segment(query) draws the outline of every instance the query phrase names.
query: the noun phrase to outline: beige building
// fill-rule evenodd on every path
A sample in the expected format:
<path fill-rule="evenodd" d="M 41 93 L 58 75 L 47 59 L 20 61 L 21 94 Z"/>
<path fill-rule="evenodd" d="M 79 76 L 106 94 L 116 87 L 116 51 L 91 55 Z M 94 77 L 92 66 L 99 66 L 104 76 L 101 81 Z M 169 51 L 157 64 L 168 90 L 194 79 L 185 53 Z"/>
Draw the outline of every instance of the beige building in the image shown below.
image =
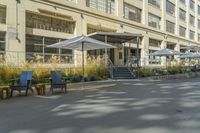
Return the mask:
<path fill-rule="evenodd" d="M 67 39 L 84 34 L 85 35 L 99 31 L 108 32 L 121 32 L 141 34 L 139 47 L 140 61 L 142 66 L 156 65 L 160 63 L 155 57 L 149 57 L 148 54 L 155 51 L 166 47 L 180 51 L 184 51 L 185 46 L 200 44 L 200 0 L 0 0 L 0 54 L 5 55 L 6 61 L 8 63 L 20 64 L 20 62 L 28 60 L 33 60 L 36 55 L 40 55 L 42 61 L 46 63 L 52 55 L 57 55 L 61 59 L 61 63 L 69 63 L 73 64 L 78 62 L 76 59 L 79 52 L 65 49 L 60 49 L 46 48 L 45 46 Z M 113 58 L 113 63 L 117 65 L 122 65 L 126 64 L 125 48 L 133 58 L 136 56 L 136 45 L 133 43 L 124 45 L 112 44 L 119 46 L 110 53 Z M 89 51 L 88 54 L 103 54 L 103 51 Z M 163 65 L 165 63 L 163 58 L 162 63 Z M 128 45 L 131 47 L 127 49 Z"/>

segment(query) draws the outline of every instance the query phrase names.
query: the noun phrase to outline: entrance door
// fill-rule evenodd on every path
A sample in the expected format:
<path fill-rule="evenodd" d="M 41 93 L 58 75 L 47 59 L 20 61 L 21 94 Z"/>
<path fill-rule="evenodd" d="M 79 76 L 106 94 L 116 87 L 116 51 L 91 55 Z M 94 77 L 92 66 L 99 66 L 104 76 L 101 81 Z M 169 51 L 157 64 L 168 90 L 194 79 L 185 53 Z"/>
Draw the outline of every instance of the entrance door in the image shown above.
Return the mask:
<path fill-rule="evenodd" d="M 115 64 L 114 59 L 114 48 L 111 48 L 108 52 L 110 60 L 111 60 L 113 64 Z"/>

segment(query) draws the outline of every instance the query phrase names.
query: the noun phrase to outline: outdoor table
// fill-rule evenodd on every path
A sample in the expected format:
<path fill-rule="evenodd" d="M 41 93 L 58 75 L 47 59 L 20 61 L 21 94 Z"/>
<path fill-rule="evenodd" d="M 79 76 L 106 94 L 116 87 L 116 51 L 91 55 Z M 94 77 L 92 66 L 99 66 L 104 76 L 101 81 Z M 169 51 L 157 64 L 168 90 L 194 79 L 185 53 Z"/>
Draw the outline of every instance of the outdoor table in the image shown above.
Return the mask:
<path fill-rule="evenodd" d="M 0 86 L 0 98 L 3 99 L 4 99 L 4 91 L 6 91 L 6 98 L 9 98 L 10 94 L 10 87 L 8 86 Z"/>
<path fill-rule="evenodd" d="M 38 95 L 45 95 L 45 91 L 46 87 L 44 83 L 39 83 L 41 84 L 37 84 L 36 83 L 35 88 L 37 91 Z"/>

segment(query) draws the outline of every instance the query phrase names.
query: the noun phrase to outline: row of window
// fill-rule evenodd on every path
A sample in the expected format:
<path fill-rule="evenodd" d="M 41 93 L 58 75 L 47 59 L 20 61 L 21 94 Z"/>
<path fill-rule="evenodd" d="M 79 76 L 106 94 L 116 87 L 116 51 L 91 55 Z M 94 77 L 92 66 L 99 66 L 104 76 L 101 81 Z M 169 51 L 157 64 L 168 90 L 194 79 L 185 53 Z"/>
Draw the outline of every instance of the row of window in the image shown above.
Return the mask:
<path fill-rule="evenodd" d="M 187 36 L 186 35 L 186 28 L 181 26 L 179 26 L 179 35 L 183 37 Z M 193 40 L 195 39 L 195 32 L 191 30 L 189 32 L 189 38 Z M 197 38 L 198 36 L 198 41 L 200 41 L 200 33 L 196 34 L 198 35 Z"/>
<path fill-rule="evenodd" d="M 27 33 L 26 38 L 26 60 L 30 61 L 34 61 L 35 60 L 37 56 L 42 57 L 38 59 L 41 62 L 51 62 L 51 58 L 53 54 L 54 55 L 60 58 L 60 63 L 73 63 L 72 52 L 72 50 L 66 49 L 59 49 L 61 50 L 54 48 L 47 48 L 46 46 L 56 43 L 60 41 L 62 41 L 62 39 L 57 38 L 43 37 L 41 36 L 29 35 Z"/>
<path fill-rule="evenodd" d="M 73 22 L 62 19 L 55 18 L 48 16 L 41 15 L 28 12 L 26 12 L 26 27 L 31 28 L 33 28 L 47 30 L 61 32 L 72 34 L 74 33 L 75 23 L 76 22 Z"/>

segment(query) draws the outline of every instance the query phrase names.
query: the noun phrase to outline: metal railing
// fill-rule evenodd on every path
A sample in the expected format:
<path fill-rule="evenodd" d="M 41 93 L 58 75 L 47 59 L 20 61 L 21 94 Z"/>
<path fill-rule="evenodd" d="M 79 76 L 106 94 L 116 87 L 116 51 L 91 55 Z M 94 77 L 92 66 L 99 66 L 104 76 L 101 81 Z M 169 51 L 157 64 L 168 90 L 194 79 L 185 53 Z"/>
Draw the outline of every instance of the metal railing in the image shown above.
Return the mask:
<path fill-rule="evenodd" d="M 113 79 L 114 75 L 113 71 L 117 69 L 116 68 L 113 63 L 109 57 L 107 57 L 108 62 L 108 66 L 111 79 L 112 77 Z"/>

